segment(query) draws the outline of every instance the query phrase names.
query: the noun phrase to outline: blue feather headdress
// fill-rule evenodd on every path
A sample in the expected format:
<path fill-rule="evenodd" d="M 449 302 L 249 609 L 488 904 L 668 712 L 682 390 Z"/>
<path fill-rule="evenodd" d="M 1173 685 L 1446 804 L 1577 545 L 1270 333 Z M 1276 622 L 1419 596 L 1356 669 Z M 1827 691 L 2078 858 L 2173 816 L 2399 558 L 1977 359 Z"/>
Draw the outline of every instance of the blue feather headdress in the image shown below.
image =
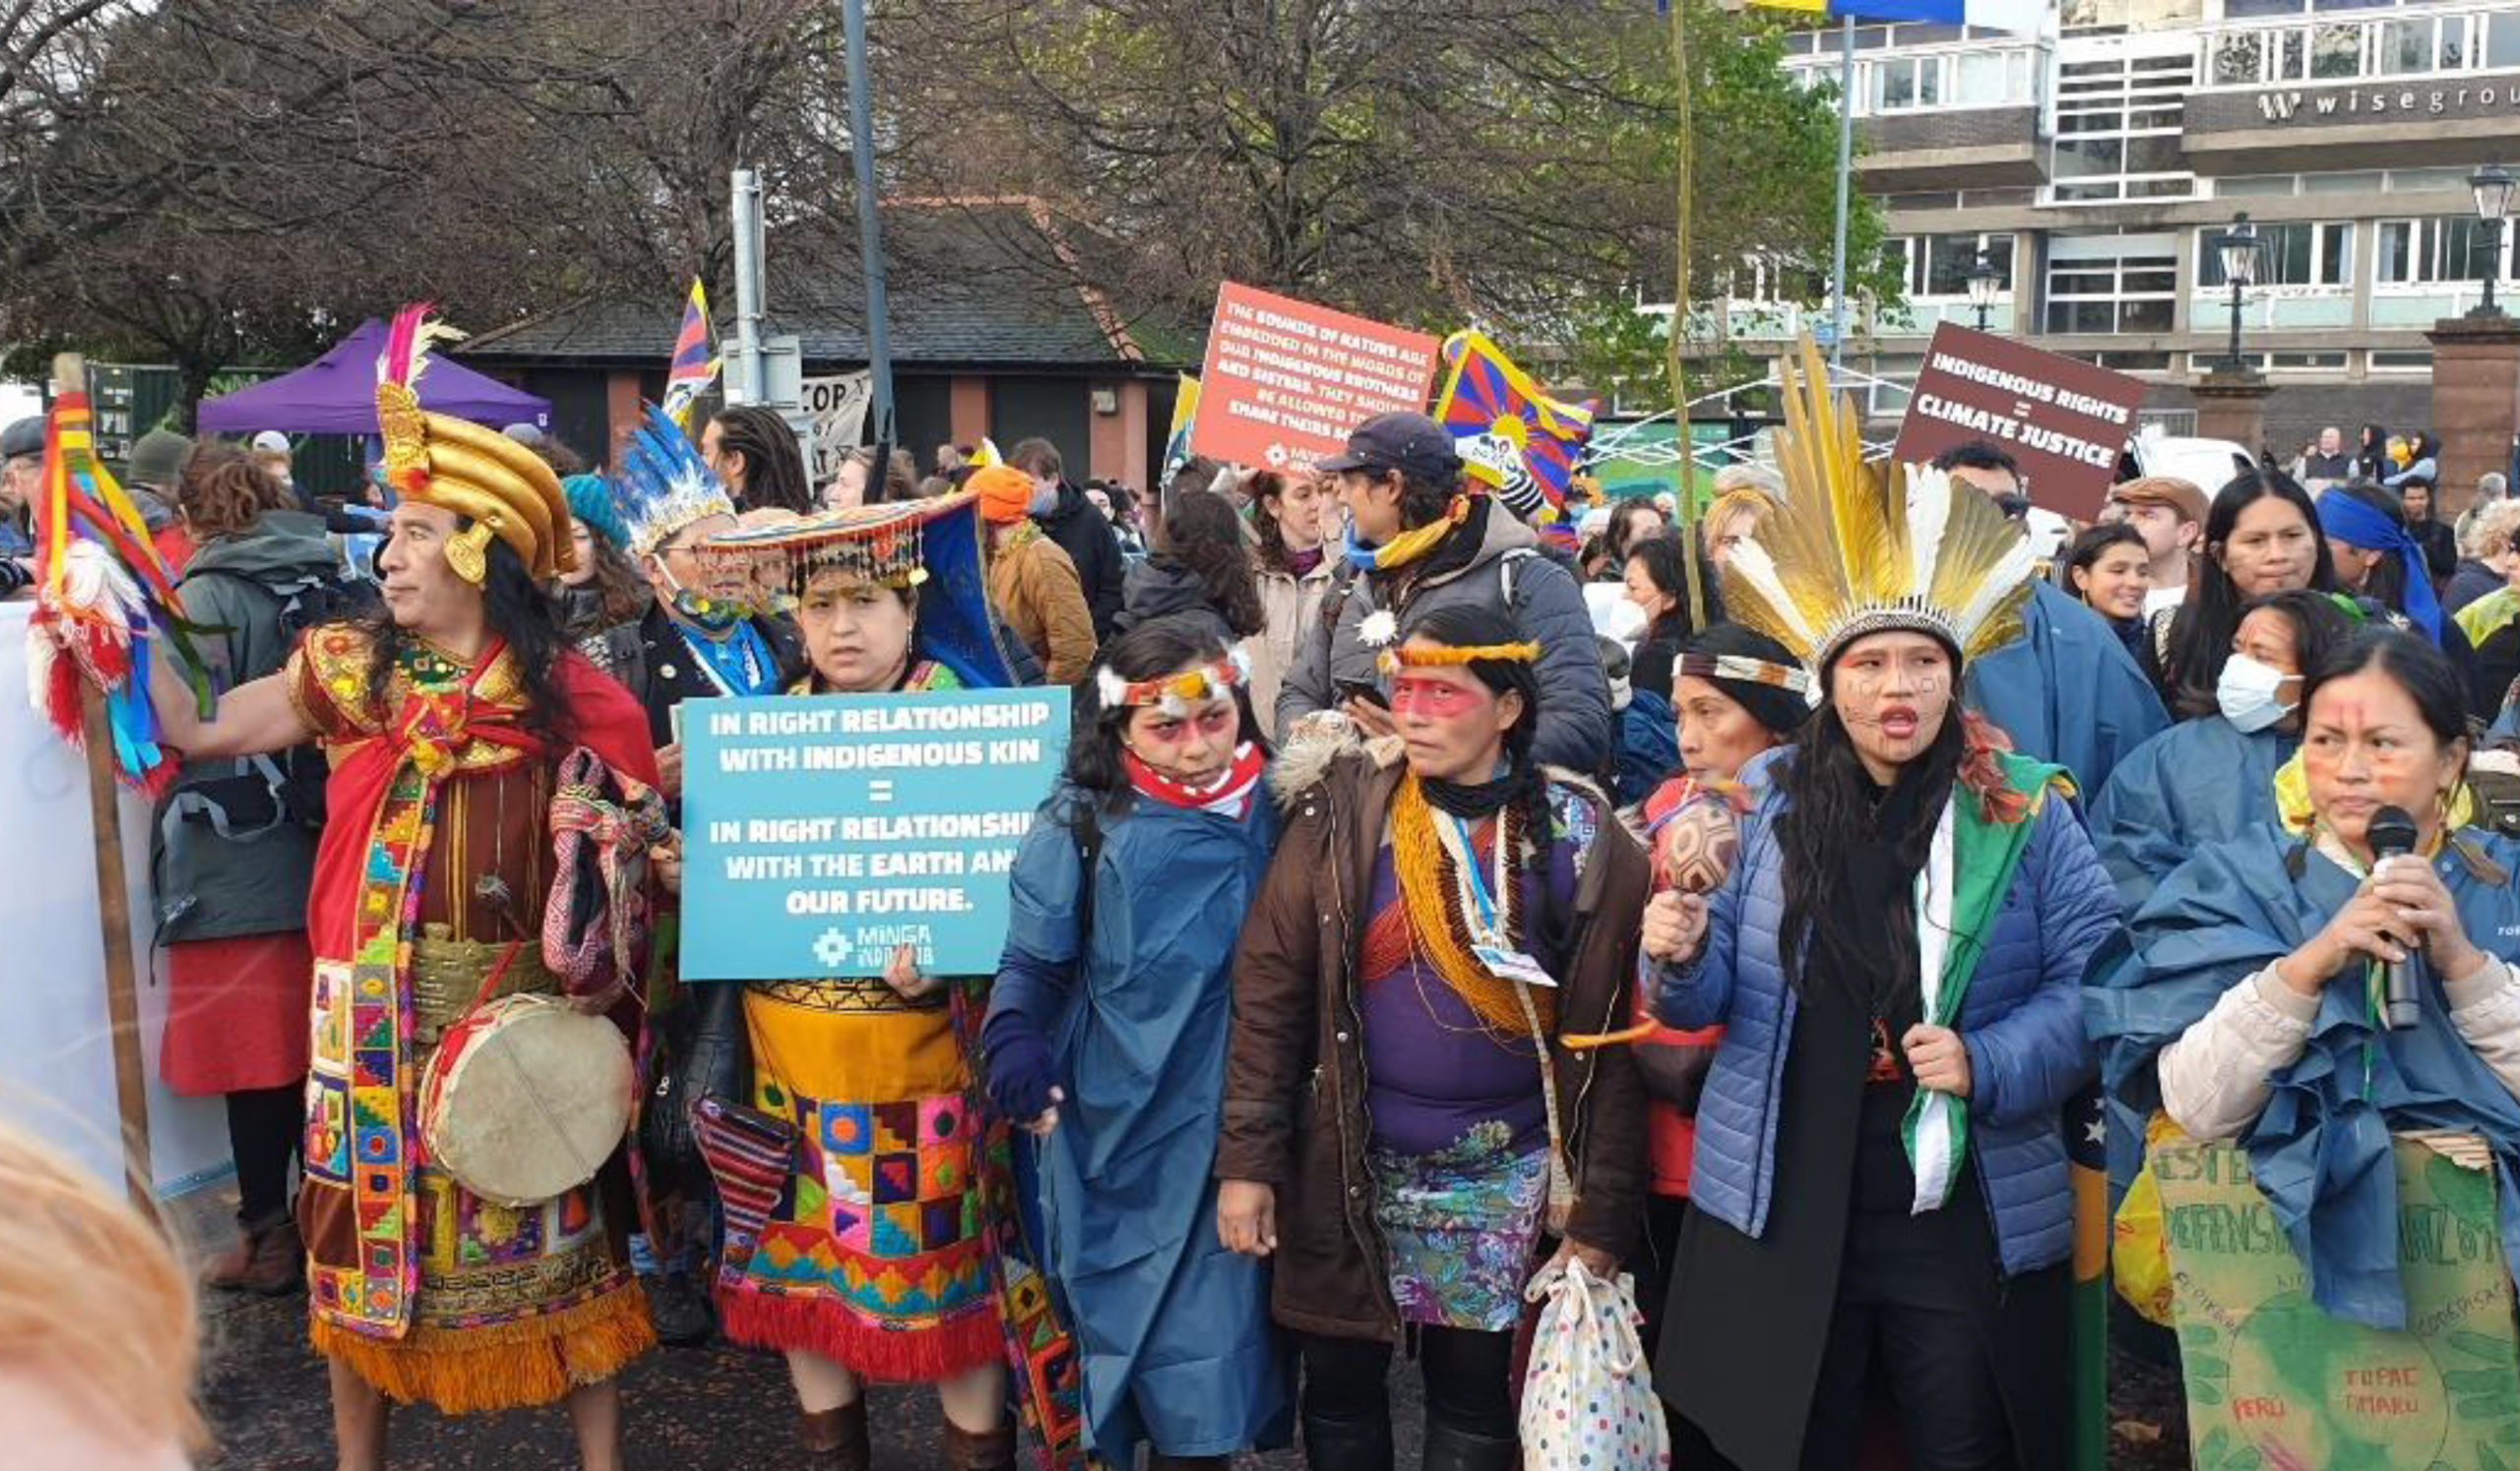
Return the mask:
<path fill-rule="evenodd" d="M 649 405 L 644 423 L 627 442 L 611 485 L 615 503 L 628 536 L 627 549 L 634 558 L 654 551 L 663 542 L 703 518 L 737 513 L 733 501 L 678 424 L 660 408 Z"/>

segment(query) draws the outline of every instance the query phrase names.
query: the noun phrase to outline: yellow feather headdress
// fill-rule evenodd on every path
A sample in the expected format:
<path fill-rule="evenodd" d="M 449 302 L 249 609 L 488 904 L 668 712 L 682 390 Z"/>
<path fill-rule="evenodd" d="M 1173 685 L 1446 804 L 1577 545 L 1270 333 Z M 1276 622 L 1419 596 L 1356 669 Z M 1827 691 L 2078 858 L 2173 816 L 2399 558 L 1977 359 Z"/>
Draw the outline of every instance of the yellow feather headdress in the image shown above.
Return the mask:
<path fill-rule="evenodd" d="M 2038 559 L 2021 529 L 1981 492 L 1925 466 L 1898 467 L 1903 495 L 1894 501 L 1882 465 L 1864 463 L 1856 414 L 1830 393 L 1824 365 L 1809 337 L 1799 343 L 1800 371 L 1790 357 L 1778 364 L 1787 423 L 1777 439 L 1786 496 L 1754 536 L 1732 551 L 1724 576 L 1724 603 L 1731 619 L 1779 640 L 1817 675 L 1855 639 L 1893 628 L 1925 632 L 1947 641 L 1969 661 L 2018 637 Z"/>

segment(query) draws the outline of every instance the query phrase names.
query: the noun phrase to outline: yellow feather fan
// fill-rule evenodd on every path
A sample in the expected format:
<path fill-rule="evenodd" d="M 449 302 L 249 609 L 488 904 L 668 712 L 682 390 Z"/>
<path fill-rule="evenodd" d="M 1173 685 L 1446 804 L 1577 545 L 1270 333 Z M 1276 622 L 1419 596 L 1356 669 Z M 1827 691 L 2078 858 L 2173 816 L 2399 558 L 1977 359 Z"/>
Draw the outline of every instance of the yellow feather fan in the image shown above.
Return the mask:
<path fill-rule="evenodd" d="M 1807 335 L 1799 344 L 1800 370 L 1790 357 L 1778 364 L 1786 421 L 1776 448 L 1787 490 L 1780 510 L 1732 554 L 1724 579 L 1725 608 L 1733 620 L 1777 639 L 1816 673 L 1824 671 L 1849 642 L 1872 632 L 1903 628 L 1934 634 L 1972 660 L 2020 636 L 2022 608 L 2030 596 L 2038 559 L 2020 528 L 1975 488 L 1922 465 L 1898 468 L 1904 494 L 1894 501 L 1885 482 L 1886 462 L 1867 466 L 1862 457 L 1857 415 L 1830 393 L 1824 364 Z"/>

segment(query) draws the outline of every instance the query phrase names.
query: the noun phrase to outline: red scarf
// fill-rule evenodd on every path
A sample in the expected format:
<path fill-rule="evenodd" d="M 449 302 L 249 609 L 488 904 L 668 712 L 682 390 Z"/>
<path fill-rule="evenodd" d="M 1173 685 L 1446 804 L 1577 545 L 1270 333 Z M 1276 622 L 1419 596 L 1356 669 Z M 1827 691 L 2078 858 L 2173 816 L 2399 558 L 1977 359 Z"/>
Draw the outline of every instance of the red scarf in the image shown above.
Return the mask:
<path fill-rule="evenodd" d="M 1125 767 L 1137 792 L 1149 798 L 1180 808 L 1213 811 L 1238 819 L 1248 814 L 1265 763 L 1257 743 L 1245 740 L 1236 750 L 1227 773 L 1205 789 L 1195 789 L 1160 773 L 1130 750 L 1122 750 Z"/>

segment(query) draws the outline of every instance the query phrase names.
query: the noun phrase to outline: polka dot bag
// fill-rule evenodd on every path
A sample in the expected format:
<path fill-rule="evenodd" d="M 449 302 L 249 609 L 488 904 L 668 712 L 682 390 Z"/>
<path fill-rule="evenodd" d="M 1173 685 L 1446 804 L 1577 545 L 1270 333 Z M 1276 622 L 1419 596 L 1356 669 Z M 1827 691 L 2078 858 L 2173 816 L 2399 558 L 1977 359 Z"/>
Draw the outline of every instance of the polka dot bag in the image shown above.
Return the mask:
<path fill-rule="evenodd" d="M 1544 1303 L 1534 1335 L 1519 1420 L 1524 1471 L 1668 1471 L 1671 1459 L 1668 1428 L 1637 1332 L 1640 1317 L 1628 1275 L 1606 1282 L 1571 1258 L 1540 1273 L 1526 1290 L 1529 1301 Z"/>

